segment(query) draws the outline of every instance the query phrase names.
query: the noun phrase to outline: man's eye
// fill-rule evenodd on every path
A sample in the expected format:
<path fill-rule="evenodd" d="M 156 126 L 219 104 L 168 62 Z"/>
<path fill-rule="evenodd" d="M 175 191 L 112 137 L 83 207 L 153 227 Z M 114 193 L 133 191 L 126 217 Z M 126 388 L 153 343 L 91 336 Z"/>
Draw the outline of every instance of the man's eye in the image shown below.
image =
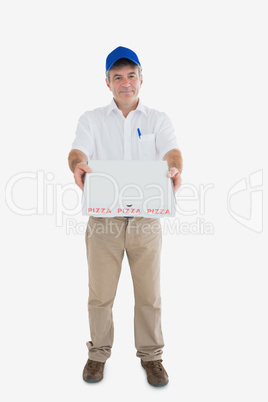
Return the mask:
<path fill-rule="evenodd" d="M 121 77 L 116 77 L 115 80 L 119 80 L 120 78 Z"/>

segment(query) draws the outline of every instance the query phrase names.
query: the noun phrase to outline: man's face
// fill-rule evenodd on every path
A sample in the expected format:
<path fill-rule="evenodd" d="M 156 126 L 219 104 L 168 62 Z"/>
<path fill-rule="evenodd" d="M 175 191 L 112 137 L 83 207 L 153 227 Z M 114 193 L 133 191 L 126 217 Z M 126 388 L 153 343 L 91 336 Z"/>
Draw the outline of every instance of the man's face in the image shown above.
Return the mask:
<path fill-rule="evenodd" d="M 112 68 L 110 72 L 110 83 L 106 80 L 107 85 L 112 92 L 114 99 L 118 105 L 131 105 L 138 100 L 139 91 L 143 81 L 142 75 L 140 79 L 139 74 L 138 67 L 125 66 L 120 68 Z"/>

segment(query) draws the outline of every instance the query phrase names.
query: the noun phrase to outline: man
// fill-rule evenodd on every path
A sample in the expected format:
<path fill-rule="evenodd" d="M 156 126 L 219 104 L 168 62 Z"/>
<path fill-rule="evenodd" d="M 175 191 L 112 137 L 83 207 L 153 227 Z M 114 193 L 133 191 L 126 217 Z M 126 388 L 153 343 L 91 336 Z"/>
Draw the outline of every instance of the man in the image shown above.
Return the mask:
<path fill-rule="evenodd" d="M 88 360 L 83 371 L 83 379 L 88 382 L 97 382 L 102 380 L 106 360 L 110 357 L 114 332 L 112 310 L 125 250 L 127 255 L 133 280 L 135 303 L 134 325 L 135 333 L 135 346 L 142 365 L 146 371 L 148 382 L 153 386 L 161 387 L 168 383 L 168 376 L 162 364 L 162 350 L 164 345 L 161 327 L 160 266 L 161 238 L 161 227 L 157 218 L 131 218 L 125 217 L 103 218 L 89 217 L 86 236 L 89 282 L 89 293 L 88 306 L 91 341 L 87 342 L 88 350 Z M 182 159 L 171 122 L 167 115 L 146 107 L 139 101 L 139 92 L 143 82 L 141 66 L 137 55 L 130 48 L 118 47 L 109 54 L 106 60 L 106 83 L 114 98 L 110 105 L 83 114 L 79 120 L 75 138 L 68 159 L 76 184 L 83 190 L 83 175 L 91 172 L 89 159 L 112 160 L 167 160 L 169 168 L 168 177 L 172 178 L 175 192 L 181 183 Z M 106 223 L 114 224 L 117 230 L 109 230 L 112 226 Z M 147 231 L 141 230 L 147 224 Z M 154 229 L 158 223 L 158 230 Z"/>

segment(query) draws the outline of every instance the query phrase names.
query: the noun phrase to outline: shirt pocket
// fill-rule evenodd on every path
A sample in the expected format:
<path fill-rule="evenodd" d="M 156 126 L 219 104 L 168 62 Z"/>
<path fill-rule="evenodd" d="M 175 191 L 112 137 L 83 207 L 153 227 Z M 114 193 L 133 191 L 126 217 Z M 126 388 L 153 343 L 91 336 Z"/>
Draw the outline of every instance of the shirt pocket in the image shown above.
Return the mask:
<path fill-rule="evenodd" d="M 142 136 L 138 139 L 139 147 L 139 159 L 142 160 L 154 160 L 156 156 L 156 138 L 155 134 L 146 134 L 144 135 L 140 135 Z"/>

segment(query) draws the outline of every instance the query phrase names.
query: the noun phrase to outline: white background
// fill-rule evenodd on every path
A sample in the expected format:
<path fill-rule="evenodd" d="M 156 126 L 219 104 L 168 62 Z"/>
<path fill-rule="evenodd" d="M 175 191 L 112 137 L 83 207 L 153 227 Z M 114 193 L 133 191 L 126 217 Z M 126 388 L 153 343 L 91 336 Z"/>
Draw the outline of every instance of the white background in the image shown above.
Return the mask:
<path fill-rule="evenodd" d="M 20 209 L 39 208 L 38 212 L 26 217 L 15 213 L 1 196 L 1 258 L 1 392 L 5 401 L 79 401 L 115 399 L 119 401 L 155 400 L 180 401 L 267 401 L 267 338 L 267 221 L 267 201 L 265 184 L 267 176 L 267 46 L 267 5 L 265 1 L 113 1 L 25 1 L 3 1 L 0 12 L 1 62 L 1 136 L 1 172 L 2 188 L 6 187 L 14 175 L 30 172 L 34 177 L 18 181 L 13 187 L 13 200 Z M 133 293 L 128 263 L 124 262 L 114 307 L 115 341 L 111 359 L 106 363 L 105 378 L 101 383 L 91 385 L 83 382 L 81 374 L 87 359 L 86 341 L 90 339 L 87 318 L 87 269 L 83 229 L 84 220 L 79 213 L 68 215 L 62 213 L 78 202 L 72 186 L 73 178 L 66 162 L 79 116 L 85 111 L 110 103 L 111 95 L 104 82 L 104 68 L 106 55 L 118 45 L 129 47 L 136 51 L 143 66 L 144 80 L 140 98 L 145 105 L 165 112 L 172 118 L 184 159 L 183 183 L 198 189 L 203 185 L 212 185 L 205 195 L 204 213 L 198 209 L 202 199 L 183 201 L 184 211 L 193 211 L 193 215 L 180 214 L 176 219 L 189 225 L 191 231 L 187 234 L 178 231 L 164 236 L 162 259 L 163 334 L 165 339 L 164 364 L 170 376 L 170 385 L 160 390 L 149 386 L 135 353 L 133 334 Z M 228 191 L 239 181 L 258 171 L 258 192 L 253 200 L 250 187 L 231 199 L 235 214 L 249 220 L 245 227 L 230 215 L 227 205 Z M 193 225 L 200 219 L 213 226 L 213 234 L 206 234 Z M 67 234 L 68 219 L 81 225 Z M 37 198 L 37 171 L 39 175 L 39 193 Z M 261 198 L 262 194 L 264 207 L 262 215 Z"/>

